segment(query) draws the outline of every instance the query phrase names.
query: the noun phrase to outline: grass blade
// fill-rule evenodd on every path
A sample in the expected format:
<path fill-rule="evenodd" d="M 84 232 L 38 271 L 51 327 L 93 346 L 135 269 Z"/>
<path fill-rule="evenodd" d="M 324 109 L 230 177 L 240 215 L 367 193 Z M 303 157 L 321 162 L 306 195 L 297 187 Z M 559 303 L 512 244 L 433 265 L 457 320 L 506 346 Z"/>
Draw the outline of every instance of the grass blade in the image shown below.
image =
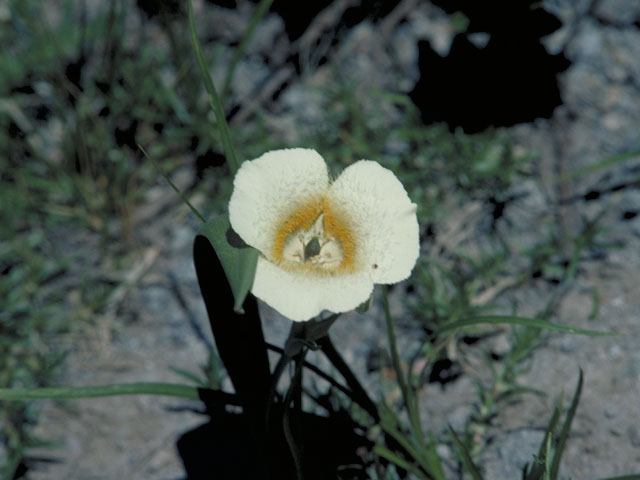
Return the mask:
<path fill-rule="evenodd" d="M 559 182 L 572 179 L 601 170 L 612 167 L 625 162 L 630 159 L 640 156 L 640 149 L 635 149 L 610 156 L 587 166 L 579 169 L 559 175 L 556 181 Z"/>
<path fill-rule="evenodd" d="M 560 462 L 569 434 L 572 422 L 580 399 L 583 383 L 583 373 L 581 368 L 580 370 L 578 383 L 568 412 L 564 423 L 560 431 L 557 441 L 553 459 L 550 471 L 550 479 L 556 479 L 559 470 Z"/>
<path fill-rule="evenodd" d="M 429 466 L 423 455 L 411 444 L 407 436 L 397 428 L 397 418 L 390 408 L 384 404 L 381 405 L 380 412 L 381 417 L 380 425 L 385 432 L 398 442 L 400 446 L 406 450 L 407 454 L 411 455 L 415 461 L 416 461 L 427 471 L 429 471 Z"/>
<path fill-rule="evenodd" d="M 640 473 L 636 474 L 631 474 L 613 477 L 609 477 L 600 479 L 601 480 L 640 480 Z"/>
<path fill-rule="evenodd" d="M 558 324 L 537 318 L 520 317 L 514 316 L 489 315 L 487 316 L 480 316 L 467 318 L 441 326 L 436 328 L 436 333 L 440 334 L 447 331 L 476 325 L 485 323 L 494 324 L 511 324 L 557 331 L 566 333 L 577 334 L 592 336 L 614 336 L 619 334 L 617 332 L 601 331 L 585 329 Z"/>
<path fill-rule="evenodd" d="M 548 456 L 548 444 L 553 435 L 556 430 L 562 412 L 561 403 L 560 401 L 554 408 L 553 413 L 548 425 L 536 459 L 529 469 L 524 471 L 523 478 L 525 480 L 539 480 L 544 474 L 549 461 Z"/>
<path fill-rule="evenodd" d="M 457 450 L 462 460 L 464 465 L 471 475 L 473 480 L 484 480 L 478 468 L 473 461 L 469 452 L 465 445 L 464 445 L 455 431 L 450 425 L 449 429 L 455 444 Z"/>
<path fill-rule="evenodd" d="M 234 52 L 232 59 L 227 70 L 222 90 L 222 98 L 226 98 L 229 93 L 231 83 L 238 63 L 245 53 L 250 40 L 259 23 L 267 12 L 274 0 L 261 0 L 250 19 L 247 27 L 243 33 L 240 41 Z"/>
<path fill-rule="evenodd" d="M 0 388 L 0 400 L 29 400 L 38 399 L 87 398 L 126 395 L 139 395 L 143 394 L 172 396 L 199 400 L 199 389 L 193 386 L 181 384 L 154 382 L 138 382 L 130 383 L 89 386 L 67 387 L 21 388 Z"/>
<path fill-rule="evenodd" d="M 216 123 L 220 134 L 228 165 L 234 175 L 240 165 L 235 153 L 231 139 L 227 122 L 223 106 L 218 95 L 213 82 L 203 58 L 197 35 L 195 24 L 192 0 L 188 0 L 188 5 L 189 25 L 190 33 L 197 61 L 205 87 L 209 95 L 210 103 L 216 118 Z"/>
<path fill-rule="evenodd" d="M 376 445 L 374 448 L 374 452 L 381 457 L 385 458 L 385 459 L 403 469 L 413 474 L 416 478 L 420 479 L 429 480 L 429 477 L 427 475 L 414 465 L 408 462 L 394 453 L 389 450 L 385 447 L 381 445 Z"/>
<path fill-rule="evenodd" d="M 186 205 L 190 208 L 194 215 L 200 219 L 203 223 L 207 221 L 205 218 L 196 208 L 182 192 L 175 184 L 170 178 L 167 173 L 163 170 L 157 161 L 149 155 L 143 147 L 138 143 L 138 147 L 145 157 L 153 163 L 155 167 L 158 171 Z"/>

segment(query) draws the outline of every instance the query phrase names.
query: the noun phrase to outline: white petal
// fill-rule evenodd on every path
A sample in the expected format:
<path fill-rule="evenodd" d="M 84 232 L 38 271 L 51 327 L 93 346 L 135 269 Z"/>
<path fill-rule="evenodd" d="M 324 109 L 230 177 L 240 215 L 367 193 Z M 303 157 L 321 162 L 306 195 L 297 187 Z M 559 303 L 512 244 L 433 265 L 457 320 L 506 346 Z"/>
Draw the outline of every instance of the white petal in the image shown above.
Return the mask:
<path fill-rule="evenodd" d="M 312 198 L 320 196 L 326 192 L 329 180 L 327 168 L 323 159 L 315 150 L 296 148 L 271 151 L 266 153 L 254 160 L 243 162 L 234 179 L 234 188 L 229 204 L 229 213 L 231 226 L 247 244 L 265 253 L 271 248 L 274 230 L 292 209 L 298 208 Z"/>
<path fill-rule="evenodd" d="M 336 313 L 346 312 L 354 309 L 369 298 L 373 289 L 373 282 L 367 274 L 338 275 L 334 276 L 296 273 L 282 269 L 260 256 L 252 290 L 253 294 L 290 319 L 296 321 L 306 321 L 326 310 Z"/>
<path fill-rule="evenodd" d="M 346 168 L 330 187 L 329 198 L 348 211 L 353 223 L 352 227 L 358 242 L 358 255 L 375 283 L 395 283 L 409 277 L 419 255 L 419 230 L 416 214 L 416 205 L 411 202 L 402 184 L 392 172 L 373 161 L 361 160 Z"/>

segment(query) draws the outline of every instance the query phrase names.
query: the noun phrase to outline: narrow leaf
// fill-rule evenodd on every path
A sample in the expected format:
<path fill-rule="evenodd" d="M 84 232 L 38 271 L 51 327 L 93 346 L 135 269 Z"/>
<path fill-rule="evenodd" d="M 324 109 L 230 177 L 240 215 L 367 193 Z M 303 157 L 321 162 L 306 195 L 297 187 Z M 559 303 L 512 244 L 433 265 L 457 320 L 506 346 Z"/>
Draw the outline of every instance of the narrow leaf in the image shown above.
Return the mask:
<path fill-rule="evenodd" d="M 601 480 L 640 480 L 640 473 L 636 473 L 638 474 L 631 474 L 613 477 L 609 477 L 600 479 Z"/>
<path fill-rule="evenodd" d="M 258 429 L 264 429 L 264 408 L 270 384 L 270 373 L 264 337 L 255 298 L 247 295 L 252 282 L 257 260 L 257 251 L 244 245 L 230 228 L 228 217 L 224 215 L 204 224 L 194 242 L 194 261 L 199 285 L 206 307 L 219 356 L 227 371 L 246 414 Z"/>
<path fill-rule="evenodd" d="M 449 429 L 455 444 L 457 450 L 462 460 L 464 465 L 471 475 L 474 480 L 484 480 L 478 468 L 473 461 L 469 452 L 465 445 L 464 445 L 455 431 L 450 425 Z"/>
<path fill-rule="evenodd" d="M 492 324 L 512 324 L 524 326 L 551 330 L 574 334 L 579 334 L 591 336 L 614 336 L 619 334 L 615 332 L 600 331 L 567 326 L 546 321 L 541 319 L 524 317 L 495 315 L 481 316 L 468 318 L 440 326 L 436 328 L 436 333 L 440 334 L 447 331 L 476 325 L 485 323 Z"/>
<path fill-rule="evenodd" d="M 427 471 L 429 471 L 429 465 L 425 458 L 410 442 L 407 435 L 401 432 L 397 429 L 397 425 L 389 408 L 384 404 L 380 410 L 381 418 L 380 426 L 383 430 L 399 443 L 399 444 L 406 452 L 409 455 Z"/>
<path fill-rule="evenodd" d="M 246 245 L 232 229 L 227 214 L 225 214 L 203 224 L 198 235 L 203 237 L 210 242 L 221 264 L 232 291 L 234 300 L 234 310 L 238 313 L 243 313 L 242 306 L 251 287 L 254 279 L 258 256 L 258 251 Z"/>
<path fill-rule="evenodd" d="M 197 35 L 195 24 L 192 0 L 188 0 L 189 28 L 196 58 L 205 87 L 209 95 L 210 103 L 216 118 L 216 122 L 221 138 L 228 165 L 234 174 L 238 169 L 240 165 L 234 150 L 223 106 L 215 88 L 214 83 L 204 61 Z"/>
<path fill-rule="evenodd" d="M 381 445 L 376 445 L 374 448 L 374 452 L 381 457 L 382 457 L 401 468 L 413 474 L 416 478 L 421 479 L 429 480 L 429 477 L 427 475 L 414 465 L 408 462 L 389 450 L 385 447 Z"/>
<path fill-rule="evenodd" d="M 530 468 L 524 470 L 523 479 L 526 480 L 539 480 L 543 475 L 545 471 L 545 467 L 549 461 L 547 457 L 547 447 L 550 440 L 556 430 L 562 411 L 561 405 L 559 402 L 554 408 L 551 419 L 548 424 L 547 428 L 536 458 Z"/>
<path fill-rule="evenodd" d="M 171 179 L 168 174 L 164 171 L 156 160 L 148 154 L 144 148 L 138 143 L 138 147 L 145 157 L 152 162 L 154 166 L 167 182 L 171 187 L 178 195 L 185 204 L 189 207 L 193 214 L 197 216 L 202 222 L 206 221 L 204 217 L 189 200 L 183 193 L 175 184 Z"/>
<path fill-rule="evenodd" d="M 229 93 L 230 87 L 238 64 L 244 55 L 251 39 L 257 27 L 264 16 L 268 11 L 273 1 L 274 0 L 261 0 L 251 17 L 238 45 L 234 52 L 232 59 L 227 69 L 222 91 L 223 98 Z"/>
<path fill-rule="evenodd" d="M 580 370 L 579 377 L 575 392 L 569 409 L 564 423 L 558 436 L 555 450 L 552 464 L 551 465 L 550 476 L 552 479 L 556 479 L 559 470 L 560 462 L 570 431 L 571 425 L 576 412 L 582 391 L 583 381 L 583 373 L 581 368 Z"/>
<path fill-rule="evenodd" d="M 0 399 L 5 400 L 59 399 L 104 397 L 111 396 L 148 394 L 153 395 L 162 395 L 196 399 L 200 398 L 198 388 L 193 386 L 173 383 L 149 382 L 132 383 L 70 387 L 17 388 L 0 388 Z"/>

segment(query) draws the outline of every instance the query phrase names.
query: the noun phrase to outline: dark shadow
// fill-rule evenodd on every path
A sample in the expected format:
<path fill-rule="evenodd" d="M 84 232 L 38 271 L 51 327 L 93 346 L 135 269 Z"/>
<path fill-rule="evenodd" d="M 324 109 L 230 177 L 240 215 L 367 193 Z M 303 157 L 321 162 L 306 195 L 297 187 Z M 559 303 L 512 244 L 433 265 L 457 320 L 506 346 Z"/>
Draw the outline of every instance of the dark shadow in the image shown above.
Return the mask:
<path fill-rule="evenodd" d="M 557 74 L 565 70 L 571 64 L 563 54 L 550 55 L 539 40 L 561 27 L 561 23 L 554 15 L 534 5 L 534 0 L 497 0 L 482 2 L 471 0 L 434 1 L 448 12 L 462 11 L 468 18 L 469 22 L 466 32 L 455 35 L 448 55 L 442 57 L 425 41 L 419 41 L 419 59 L 420 77 L 410 95 L 420 112 L 425 123 L 444 122 L 453 130 L 460 126 L 466 133 L 480 132 L 492 126 L 499 127 L 532 121 L 538 118 L 550 118 L 555 108 L 562 103 L 557 81 Z"/>
<path fill-rule="evenodd" d="M 290 452 L 282 431 L 282 408 L 273 408 L 272 413 L 273 422 L 270 429 L 269 440 L 263 445 L 257 444 L 253 427 L 245 415 L 223 411 L 213 414 L 210 421 L 182 435 L 176 445 L 183 461 L 188 480 L 235 479 L 267 479 L 282 480 L 295 479 L 295 471 Z M 372 448 L 371 444 L 364 436 L 357 433 L 356 426 L 346 412 L 325 417 L 304 413 L 292 422 L 296 441 L 302 449 L 302 461 L 306 479 L 326 479 L 335 478 L 362 479 L 367 478 L 362 459 L 355 454 L 359 447 Z"/>
<path fill-rule="evenodd" d="M 239 479 L 250 478 L 286 480 L 296 478 L 293 459 L 283 432 L 283 408 L 280 394 L 274 396 L 269 415 L 270 423 L 266 424 L 266 409 L 272 378 L 255 297 L 248 295 L 243 306 L 245 313 L 240 315 L 233 310 L 234 299 L 221 264 L 209 240 L 204 235 L 197 235 L 194 244 L 194 261 L 200 287 L 207 309 L 218 352 L 234 387 L 235 395 L 207 389 L 200 389 L 200 398 L 205 405 L 209 421 L 183 434 L 177 442 L 177 449 L 184 463 L 187 479 Z M 345 478 L 353 479 L 366 478 L 365 462 L 356 452 L 369 452 L 373 445 L 366 437 L 361 426 L 356 423 L 344 409 L 335 409 L 329 401 L 323 403 L 321 397 L 314 400 L 327 416 L 314 415 L 294 408 L 289 410 L 290 423 L 293 436 L 301 454 L 304 477 L 312 479 Z M 232 233 L 226 232 L 230 245 L 235 248 L 243 248 Z"/>

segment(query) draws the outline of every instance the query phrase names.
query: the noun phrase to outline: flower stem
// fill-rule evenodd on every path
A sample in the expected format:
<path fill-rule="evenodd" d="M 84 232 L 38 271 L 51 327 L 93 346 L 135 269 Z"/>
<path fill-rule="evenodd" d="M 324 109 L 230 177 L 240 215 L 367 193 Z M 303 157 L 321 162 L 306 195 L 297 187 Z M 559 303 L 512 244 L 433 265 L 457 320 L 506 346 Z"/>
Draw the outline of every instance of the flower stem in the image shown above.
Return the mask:
<path fill-rule="evenodd" d="M 347 388 L 341 384 L 336 381 L 332 376 L 326 373 L 316 366 L 312 364 L 307 361 L 304 361 L 304 366 L 312 372 L 316 374 L 330 384 L 335 388 L 350 398 L 355 401 L 353 397 L 353 393 Z M 269 343 L 265 342 L 266 347 L 271 350 L 281 355 L 284 355 L 284 349 Z M 321 341 L 317 343 L 321 345 Z"/>
<path fill-rule="evenodd" d="M 335 347 L 328 335 L 318 340 L 318 344 L 320 345 L 323 352 L 343 377 L 351 390 L 350 395 L 351 399 L 361 406 L 374 420 L 375 422 L 379 422 L 380 418 L 376 405 L 371 399 L 354 374 Z"/>
<path fill-rule="evenodd" d="M 427 448 L 422 430 L 421 423 L 417 406 L 415 395 L 409 386 L 405 378 L 397 348 L 396 336 L 390 311 L 387 292 L 387 287 L 381 284 L 382 294 L 382 301 L 385 318 L 387 333 L 389 340 L 392 361 L 405 406 L 411 423 L 413 434 L 417 441 L 422 452 L 427 452 Z"/>
<path fill-rule="evenodd" d="M 296 444 L 291 425 L 290 417 L 293 409 L 297 415 L 301 415 L 301 406 L 296 399 L 300 394 L 302 387 L 302 369 L 307 349 L 303 348 L 301 352 L 296 356 L 295 361 L 296 365 L 294 375 L 291 381 L 291 384 L 286 394 L 284 401 L 283 428 L 285 437 L 294 461 L 296 473 L 297 480 L 303 480 L 302 453 Z M 290 408 L 292 401 L 297 408 L 294 409 Z"/>

